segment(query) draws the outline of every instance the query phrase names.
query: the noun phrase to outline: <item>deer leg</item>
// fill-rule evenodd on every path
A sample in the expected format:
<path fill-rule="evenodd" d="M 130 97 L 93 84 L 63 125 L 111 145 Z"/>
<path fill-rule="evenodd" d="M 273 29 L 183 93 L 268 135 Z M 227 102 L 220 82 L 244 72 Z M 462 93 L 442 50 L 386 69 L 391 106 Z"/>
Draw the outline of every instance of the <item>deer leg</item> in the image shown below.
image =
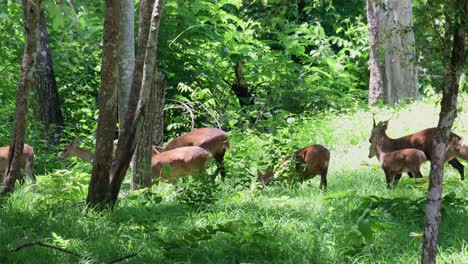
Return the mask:
<path fill-rule="evenodd" d="M 408 176 L 411 178 L 415 177 L 414 176 L 412 172 L 407 172 Z"/>
<path fill-rule="evenodd" d="M 399 173 L 395 174 L 395 175 L 393 183 L 393 186 L 396 186 L 400 179 L 402 175 L 402 173 Z"/>
<path fill-rule="evenodd" d="M 386 181 L 386 185 L 388 190 L 390 190 L 392 188 L 391 184 L 393 177 L 393 175 L 386 171 L 385 170 Z"/>
<path fill-rule="evenodd" d="M 326 190 L 327 188 L 327 176 L 328 168 L 322 168 L 321 174 L 320 174 L 321 176 L 320 187 L 318 188 Z"/>
<path fill-rule="evenodd" d="M 224 166 L 224 158 L 225 152 L 222 153 L 220 153 L 214 156 L 214 158 L 218 165 L 217 168 L 217 173 L 219 172 L 221 174 L 221 178 L 224 183 L 225 176 L 226 174 Z"/>
<path fill-rule="evenodd" d="M 36 178 L 33 171 L 33 163 L 32 161 L 28 162 L 27 160 L 25 168 L 27 174 L 32 181 L 32 183 L 36 183 Z"/>
<path fill-rule="evenodd" d="M 461 180 L 464 180 L 464 168 L 463 164 L 462 164 L 455 158 L 447 162 L 451 165 L 451 166 L 455 168 L 460 174 L 461 178 Z"/>
<path fill-rule="evenodd" d="M 415 168 L 412 173 L 413 173 L 416 179 L 419 178 L 423 178 L 423 176 L 421 172 L 420 173 L 420 168 Z"/>

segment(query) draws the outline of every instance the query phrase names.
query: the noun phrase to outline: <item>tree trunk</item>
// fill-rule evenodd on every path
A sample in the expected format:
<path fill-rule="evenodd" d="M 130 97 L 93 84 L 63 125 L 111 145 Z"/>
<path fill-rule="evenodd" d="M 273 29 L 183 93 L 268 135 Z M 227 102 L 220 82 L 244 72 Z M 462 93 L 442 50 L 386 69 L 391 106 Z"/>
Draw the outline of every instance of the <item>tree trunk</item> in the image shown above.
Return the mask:
<path fill-rule="evenodd" d="M 132 161 L 133 165 L 132 176 L 132 188 L 136 189 L 149 186 L 152 180 L 151 162 L 152 152 L 151 145 L 158 145 L 161 143 L 163 134 L 163 123 L 164 95 L 165 87 L 164 76 L 156 69 L 155 74 L 154 75 L 149 98 L 142 98 L 147 101 L 146 103 L 147 107 L 145 109 L 144 117 L 142 126 L 139 127 L 139 131 L 136 131 L 136 137 L 138 140 Z"/>
<path fill-rule="evenodd" d="M 415 42 L 413 30 L 412 7 L 411 0 L 367 0 L 367 13 L 369 33 L 370 51 L 369 63 L 370 67 L 369 96 L 369 104 L 373 104 L 383 99 L 384 103 L 393 104 L 409 98 L 416 98 L 418 93 L 418 83 L 417 79 L 416 56 L 414 45 Z"/>
<path fill-rule="evenodd" d="M 40 20 L 40 28 L 37 58 L 36 69 L 37 71 L 34 89 L 36 100 L 36 112 L 45 129 L 44 134 L 50 143 L 58 143 L 63 125 L 63 119 L 60 104 L 60 99 L 58 94 L 56 81 L 52 61 L 51 50 L 49 45 L 49 41 L 44 11 L 41 9 Z"/>
<path fill-rule="evenodd" d="M 427 195 L 425 224 L 422 255 L 422 264 L 429 264 L 436 263 L 436 259 L 438 238 L 438 232 L 441 215 L 440 214 L 442 190 L 443 172 L 445 158 L 446 146 L 453 123 L 456 117 L 456 109 L 459 85 L 458 72 L 464 64 L 465 53 L 465 37 L 464 26 L 467 22 L 466 18 L 468 14 L 468 4 L 462 0 L 457 0 L 456 7 L 447 2 L 447 8 L 453 8 L 459 12 L 458 16 L 453 19 L 454 22 L 453 45 L 451 56 L 445 56 L 445 66 L 443 95 L 438 126 L 434 138 L 431 163 L 431 169 L 429 187 Z M 449 15 L 450 11 L 446 11 L 445 28 L 445 46 L 447 51 L 450 44 L 450 38 L 452 21 L 452 17 Z"/>
<path fill-rule="evenodd" d="M 17 94 L 15 116 L 12 135 L 12 140 L 10 145 L 7 170 L 6 168 L 1 194 L 4 195 L 14 191 L 16 181 L 20 176 L 21 162 L 24 144 L 25 135 L 27 124 L 27 118 L 29 89 L 34 83 L 34 68 L 36 60 L 36 56 L 39 30 L 40 4 L 41 0 L 23 0 L 23 17 L 25 32 L 25 46 Z"/>
<path fill-rule="evenodd" d="M 402 100 L 410 98 L 416 99 L 418 92 L 418 87 L 415 50 L 414 46 L 415 42 L 413 30 L 412 8 L 412 4 L 411 0 L 378 0 L 383 2 L 384 8 L 380 8 L 379 23 L 379 40 L 381 44 L 380 48 L 383 50 L 384 64 L 383 78 L 384 90 L 384 99 L 385 103 L 390 104 L 398 103 Z"/>
<path fill-rule="evenodd" d="M 139 48 L 137 56 L 145 59 L 137 58 L 136 70 L 133 79 L 132 88 L 125 120 L 123 133 L 118 142 L 116 153 L 116 162 L 112 172 L 110 192 L 111 200 L 111 207 L 117 200 L 118 194 L 128 166 L 136 145 L 135 137 L 136 133 L 143 126 L 145 109 L 148 105 L 145 99 L 149 97 L 154 73 L 156 69 L 156 63 L 157 59 L 156 55 L 161 14 L 164 3 L 164 0 L 156 0 L 148 2 L 142 0 L 140 8 L 140 25 L 138 46 Z M 142 69 L 141 73 L 136 72 L 138 69 Z M 147 48 L 141 50 L 142 46 Z"/>
<path fill-rule="evenodd" d="M 369 36 L 369 46 L 370 44 L 369 59 L 370 74 L 369 85 L 369 104 L 374 104 L 383 99 L 383 65 L 379 58 L 380 51 L 379 50 L 379 22 L 378 15 L 380 14 L 378 0 L 366 0 L 367 8 L 367 16 Z"/>
<path fill-rule="evenodd" d="M 152 144 L 156 146 L 163 147 L 164 125 L 164 116 L 165 96 L 166 82 L 164 74 L 162 72 L 156 71 L 153 85 L 156 86 L 156 94 L 154 98 L 150 103 L 152 110 L 152 119 L 155 124 L 153 137 L 152 140 Z"/>
<path fill-rule="evenodd" d="M 239 101 L 240 106 L 251 105 L 252 103 L 248 85 L 245 81 L 243 70 L 244 59 L 243 59 L 242 55 L 237 62 L 236 62 L 234 70 L 235 76 L 235 83 L 231 85 L 231 88 L 234 92 Z"/>
<path fill-rule="evenodd" d="M 125 114 L 127 108 L 132 82 L 133 73 L 135 66 L 135 56 L 134 33 L 134 0 L 122 0 L 122 8 L 120 45 L 121 49 L 119 59 L 120 60 L 119 67 L 119 79 L 118 102 L 118 120 L 121 128 L 124 122 Z"/>
<path fill-rule="evenodd" d="M 163 5 L 163 0 L 140 0 L 140 10 L 138 44 L 138 51 L 127 110 L 117 146 L 115 158 L 110 167 L 112 155 L 107 153 L 113 153 L 108 148 L 110 135 L 115 128 L 115 115 L 105 107 L 106 116 L 102 116 L 100 111 L 98 129 L 97 140 L 103 137 L 97 144 L 92 178 L 90 184 L 87 202 L 92 205 L 102 208 L 108 206 L 112 208 L 117 200 L 120 188 L 136 145 L 135 135 L 136 127 L 141 127 L 146 106 L 144 98 L 150 97 L 150 89 L 155 68 L 160 16 Z M 117 51 L 105 41 L 103 59 L 103 78 L 101 96 L 107 100 L 100 100 L 102 104 L 116 104 L 110 95 L 116 95 L 115 85 L 106 86 L 103 80 L 111 80 L 115 84 L 117 76 L 113 75 L 117 72 L 115 65 L 108 62 L 105 55 L 112 52 L 113 57 Z M 105 23 L 105 40 L 113 37 L 112 33 L 117 34 L 120 24 L 119 20 L 120 14 L 115 14 L 112 9 L 119 1 L 109 0 L 106 3 L 106 22 L 113 21 L 114 27 L 109 23 Z M 114 87 L 114 91 L 107 91 L 106 87 Z M 113 118 L 114 122 L 110 122 L 103 117 Z M 96 152 L 105 151 L 105 156 Z M 105 149 L 98 144 L 106 144 Z M 108 96 L 102 96 L 103 93 L 108 93 Z M 117 62 L 116 58 L 111 62 Z M 106 65 L 111 66 L 106 69 Z M 108 70 L 112 67 L 112 71 Z"/>
<path fill-rule="evenodd" d="M 87 203 L 96 206 L 103 206 L 108 199 L 109 181 L 109 173 L 112 165 L 114 132 L 116 127 L 117 120 L 116 115 L 116 102 L 118 78 L 118 63 L 121 9 L 120 0 L 105 0 L 105 8 L 104 29 L 101 80 L 101 87 L 99 99 L 99 111 L 98 124 L 96 132 L 96 146 L 92 174 L 89 186 L 89 190 L 87 199 Z"/>

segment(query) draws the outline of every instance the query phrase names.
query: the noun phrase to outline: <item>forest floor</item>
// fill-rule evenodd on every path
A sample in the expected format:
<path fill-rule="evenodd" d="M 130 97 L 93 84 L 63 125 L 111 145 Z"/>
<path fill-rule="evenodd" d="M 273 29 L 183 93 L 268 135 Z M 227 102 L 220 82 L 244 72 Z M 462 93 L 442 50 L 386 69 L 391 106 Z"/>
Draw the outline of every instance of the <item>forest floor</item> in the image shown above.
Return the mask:
<path fill-rule="evenodd" d="M 225 158 L 227 174 L 224 184 L 218 178 L 213 185 L 188 179 L 175 186 L 162 182 L 135 193 L 128 193 L 128 179 L 123 187 L 124 191 L 114 211 L 97 213 L 86 209 L 84 202 L 91 169 L 89 164 L 77 162 L 65 170 L 57 170 L 38 176 L 38 183 L 32 186 L 29 180 L 10 197 L 0 199 L 0 263 L 104 263 L 126 256 L 128 263 L 376 263 L 420 263 L 426 191 L 428 184 L 429 162 L 422 167 L 424 178 L 417 181 L 405 175 L 393 190 L 388 191 L 385 186 L 385 177 L 376 159 L 368 159 L 369 135 L 372 128 L 372 112 L 376 112 L 378 121 L 391 118 L 387 135 L 394 138 L 437 125 L 439 111 L 431 99 L 398 108 L 375 108 L 358 110 L 348 113 L 326 113 L 322 115 L 293 117 L 268 133 L 260 133 L 255 130 L 230 130 L 231 147 Z M 445 170 L 438 263 L 468 263 L 468 189 L 466 181 L 461 181 L 458 172 L 446 164 Z M 283 180 L 263 189 L 255 184 L 256 171 L 278 161 L 277 149 L 291 151 L 311 144 L 321 144 L 330 148 L 331 158 L 327 192 L 319 189 L 319 176 L 302 184 L 289 184 Z M 452 131 L 468 139 L 468 98 L 461 97 L 461 112 Z M 74 252 L 80 256 L 37 245 L 14 251 L 17 246 L 38 241 Z M 214 171 L 214 166 L 208 170 L 208 175 Z"/>

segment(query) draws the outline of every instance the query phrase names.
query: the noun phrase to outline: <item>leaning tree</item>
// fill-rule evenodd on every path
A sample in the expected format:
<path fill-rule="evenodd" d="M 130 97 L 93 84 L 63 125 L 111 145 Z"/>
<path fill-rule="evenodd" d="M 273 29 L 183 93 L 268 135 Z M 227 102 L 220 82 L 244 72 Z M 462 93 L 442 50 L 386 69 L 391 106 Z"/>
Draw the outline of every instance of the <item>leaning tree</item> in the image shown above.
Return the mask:
<path fill-rule="evenodd" d="M 3 180 L 1 194 L 4 195 L 14 191 L 16 180 L 21 177 L 20 171 L 27 123 L 28 100 L 30 88 L 34 86 L 34 76 L 39 29 L 40 13 L 40 0 L 23 0 L 23 20 L 25 31 L 25 45 L 16 99 L 15 117 L 14 122 L 11 142 L 9 150 L 8 163 Z"/>

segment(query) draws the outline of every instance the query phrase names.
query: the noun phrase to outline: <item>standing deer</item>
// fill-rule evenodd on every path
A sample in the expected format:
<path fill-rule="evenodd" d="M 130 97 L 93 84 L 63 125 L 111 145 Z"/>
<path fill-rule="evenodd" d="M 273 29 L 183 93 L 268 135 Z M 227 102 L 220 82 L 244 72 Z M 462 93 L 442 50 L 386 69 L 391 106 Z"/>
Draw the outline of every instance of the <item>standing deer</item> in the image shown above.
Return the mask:
<path fill-rule="evenodd" d="M 327 189 L 327 178 L 328 168 L 330 157 L 330 153 L 328 149 L 323 146 L 319 145 L 311 145 L 300 150 L 291 155 L 286 156 L 283 160 L 279 163 L 278 168 L 283 168 L 287 160 L 294 157 L 295 163 L 295 170 L 299 173 L 300 181 L 304 181 L 312 178 L 317 175 L 321 175 L 320 189 Z M 257 171 L 258 176 L 256 180 L 267 186 L 274 178 L 274 173 L 272 168 L 269 168 L 265 174 L 263 174 L 259 171 Z"/>
<path fill-rule="evenodd" d="M 202 148 L 197 146 L 190 146 L 186 147 L 182 147 L 170 150 L 159 152 L 153 147 L 153 152 L 156 153 L 152 158 L 151 163 L 153 177 L 159 177 L 168 180 L 172 183 L 177 179 L 195 173 L 199 173 L 203 171 L 208 158 L 211 156 L 209 152 Z"/>
<path fill-rule="evenodd" d="M 155 146 L 152 146 L 153 155 L 151 160 L 152 172 L 153 177 L 160 177 L 173 182 L 177 179 L 194 173 L 203 171 L 207 159 L 210 155 L 205 149 L 195 146 L 187 147 L 183 147 L 162 152 L 158 151 Z M 60 159 L 63 160 L 75 156 L 89 162 L 93 162 L 94 155 L 92 151 L 87 149 L 81 148 L 77 145 L 80 139 L 76 138 L 72 143 L 68 144 L 60 154 Z M 164 170 L 165 166 L 169 166 L 168 170 Z M 132 167 L 132 162 L 129 166 Z"/>
<path fill-rule="evenodd" d="M 393 139 L 387 136 L 386 131 L 388 127 L 388 120 L 376 124 L 374 119 L 373 124 L 373 128 L 369 139 L 369 143 L 372 143 L 374 138 L 380 138 L 383 140 L 381 146 L 382 151 L 387 152 L 410 148 L 414 148 L 423 151 L 427 159 L 430 160 L 431 158 L 433 144 L 433 140 L 436 128 L 428 128 L 412 134 L 395 139 Z M 456 152 L 452 152 L 447 158 L 448 163 L 458 170 L 463 181 L 464 179 L 464 166 L 455 157 L 464 157 Z M 461 137 L 451 132 L 449 139 L 452 142 L 461 142 Z M 409 174 L 411 178 L 413 176 Z"/>
<path fill-rule="evenodd" d="M 223 162 L 225 153 L 229 147 L 229 137 L 227 133 L 220 129 L 216 128 L 199 128 L 201 129 L 196 129 L 171 140 L 164 149 L 163 152 L 174 149 L 187 146 L 197 146 L 202 148 L 206 150 L 211 154 L 218 164 L 221 175 L 223 181 L 225 177 L 225 171 Z"/>
<path fill-rule="evenodd" d="M 36 178 L 34 174 L 33 168 L 34 158 L 34 152 L 32 147 L 26 144 L 24 144 L 22 157 L 21 162 L 21 168 L 25 168 L 26 173 L 33 183 L 36 183 Z M 10 146 L 6 146 L 4 147 L 0 147 L 0 173 L 4 173 L 8 165 L 8 159 Z M 24 179 L 22 178 L 20 179 L 19 180 L 20 184 L 24 184 Z"/>
<path fill-rule="evenodd" d="M 393 180 L 395 185 L 399 180 L 403 172 L 411 172 L 415 178 L 421 178 L 423 177 L 420 171 L 420 165 L 427 161 L 426 156 L 423 151 L 416 149 L 412 148 L 397 150 L 385 153 L 381 148 L 384 139 L 376 137 L 375 136 L 369 149 L 369 159 L 376 155 L 384 171 L 386 177 L 386 181 L 387 189 L 391 189 L 391 185 Z"/>

